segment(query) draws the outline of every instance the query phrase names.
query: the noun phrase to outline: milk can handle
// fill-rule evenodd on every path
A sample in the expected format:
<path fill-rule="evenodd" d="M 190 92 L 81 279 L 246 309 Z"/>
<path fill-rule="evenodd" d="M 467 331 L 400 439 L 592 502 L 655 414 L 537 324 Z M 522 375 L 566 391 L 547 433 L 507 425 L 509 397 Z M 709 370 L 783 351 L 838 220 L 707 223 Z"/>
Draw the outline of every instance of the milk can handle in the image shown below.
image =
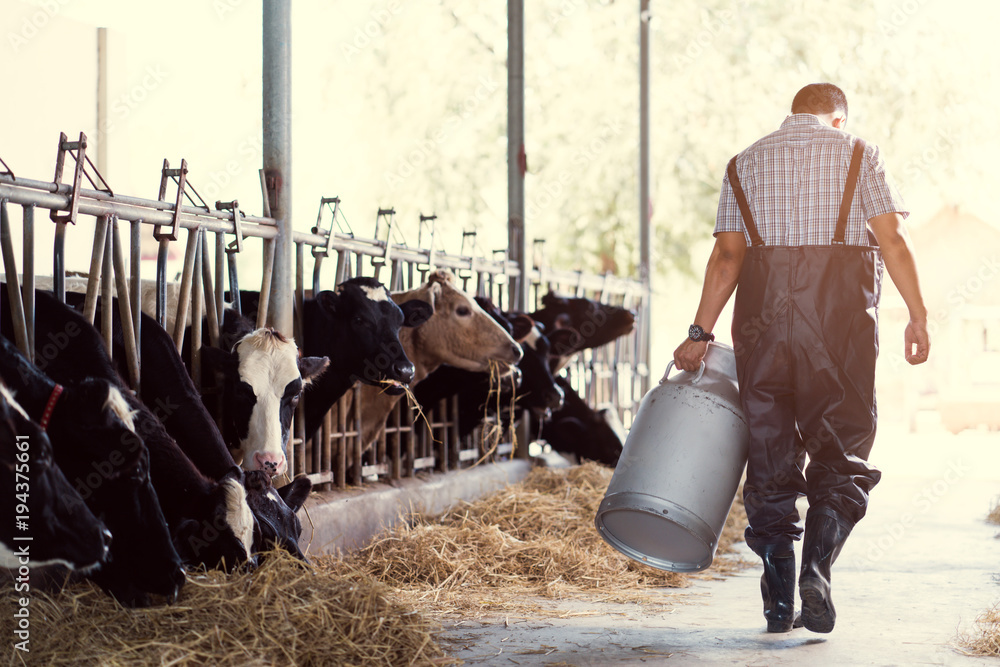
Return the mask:
<path fill-rule="evenodd" d="M 701 361 L 699 369 L 691 383 L 695 384 L 700 381 L 704 373 L 706 365 L 704 361 Z M 669 374 L 674 366 L 674 362 L 672 359 L 668 364 L 666 371 L 660 382 L 661 383 L 667 381 Z"/>

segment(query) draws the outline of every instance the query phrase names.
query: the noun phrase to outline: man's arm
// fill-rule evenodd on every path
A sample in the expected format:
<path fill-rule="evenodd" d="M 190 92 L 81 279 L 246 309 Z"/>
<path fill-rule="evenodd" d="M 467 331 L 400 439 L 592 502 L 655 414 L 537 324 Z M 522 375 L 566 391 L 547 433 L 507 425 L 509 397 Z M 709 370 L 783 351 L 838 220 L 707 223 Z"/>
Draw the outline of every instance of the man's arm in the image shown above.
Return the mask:
<path fill-rule="evenodd" d="M 910 319 L 904 333 L 904 355 L 908 363 L 915 365 L 927 361 L 930 345 L 927 329 L 927 311 L 922 298 L 916 266 L 909 237 L 903 222 L 903 216 L 898 213 L 887 213 L 870 219 L 869 224 L 879 243 L 886 267 L 893 282 L 900 293 L 908 309 Z"/>
<path fill-rule="evenodd" d="M 737 286 L 747 248 L 744 232 L 721 232 L 716 235 L 716 242 L 707 265 L 700 303 L 693 323 L 699 325 L 707 332 L 712 331 L 722 310 Z M 694 342 L 687 337 L 674 352 L 674 361 L 677 368 L 687 371 L 697 371 L 707 351 L 708 341 Z"/>

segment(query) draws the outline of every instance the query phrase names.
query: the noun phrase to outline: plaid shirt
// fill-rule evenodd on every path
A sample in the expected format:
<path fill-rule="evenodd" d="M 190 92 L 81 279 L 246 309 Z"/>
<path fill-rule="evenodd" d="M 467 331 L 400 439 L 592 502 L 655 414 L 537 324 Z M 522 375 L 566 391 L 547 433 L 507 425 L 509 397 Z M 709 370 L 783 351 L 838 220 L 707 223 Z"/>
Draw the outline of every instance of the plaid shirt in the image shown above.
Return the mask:
<path fill-rule="evenodd" d="M 829 245 L 833 237 L 852 153 L 854 136 L 844 131 L 823 124 L 813 114 L 794 114 L 787 117 L 778 130 L 762 138 L 738 155 L 736 167 L 759 233 L 767 246 Z M 882 214 L 898 212 L 905 217 L 909 214 L 876 145 L 867 144 L 847 225 L 845 241 L 849 245 L 868 245 L 867 220 Z M 744 224 L 727 175 L 723 181 L 714 233 L 745 231 Z"/>

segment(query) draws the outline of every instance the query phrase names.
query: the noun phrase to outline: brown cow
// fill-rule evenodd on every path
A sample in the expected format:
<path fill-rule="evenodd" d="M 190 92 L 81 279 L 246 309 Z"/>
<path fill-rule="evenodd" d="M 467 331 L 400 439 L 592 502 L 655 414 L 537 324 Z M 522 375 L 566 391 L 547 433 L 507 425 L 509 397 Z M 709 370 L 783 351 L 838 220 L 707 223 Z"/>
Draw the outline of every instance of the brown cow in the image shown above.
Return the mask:
<path fill-rule="evenodd" d="M 411 388 L 440 366 L 446 364 L 472 371 L 488 371 L 492 362 L 500 362 L 503 376 L 509 373 L 522 356 L 522 349 L 509 333 L 478 305 L 476 301 L 456 286 L 454 276 L 447 270 L 439 270 L 430 274 L 427 283 L 414 290 L 392 294 L 392 298 L 398 305 L 416 298 L 432 305 L 433 315 L 417 328 L 400 328 L 399 339 L 406 355 L 413 363 L 415 371 L 413 380 L 408 384 Z M 387 392 L 378 387 L 365 385 L 361 387 L 362 436 L 366 449 L 373 443 L 400 395 Z"/>

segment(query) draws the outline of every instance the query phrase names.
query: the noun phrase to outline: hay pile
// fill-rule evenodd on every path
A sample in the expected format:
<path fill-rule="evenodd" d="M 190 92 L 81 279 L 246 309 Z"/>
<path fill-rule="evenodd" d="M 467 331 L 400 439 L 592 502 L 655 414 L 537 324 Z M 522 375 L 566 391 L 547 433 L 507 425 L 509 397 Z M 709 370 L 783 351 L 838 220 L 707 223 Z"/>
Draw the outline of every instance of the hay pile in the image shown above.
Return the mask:
<path fill-rule="evenodd" d="M 319 559 L 318 566 L 337 570 L 345 566 L 363 571 L 428 609 L 440 613 L 473 614 L 488 610 L 543 611 L 524 596 L 537 596 L 553 599 L 575 597 L 598 602 L 636 602 L 666 604 L 661 589 L 687 586 L 690 575 L 667 572 L 641 565 L 614 550 L 601 539 L 592 522 L 611 478 L 612 471 L 592 463 L 563 470 L 536 467 L 525 481 L 471 504 L 466 503 L 438 518 L 419 516 L 341 562 L 333 558 Z M 742 537 L 745 518 L 740 504 L 720 544 L 720 554 Z"/>
<path fill-rule="evenodd" d="M 431 665 L 454 664 L 437 644 L 438 624 L 392 600 L 386 587 L 355 572 L 336 577 L 307 566 L 282 552 L 273 552 L 256 572 L 230 575 L 217 571 L 192 573 L 175 605 L 132 610 L 123 608 L 89 581 L 55 595 L 32 591 L 30 655 L 13 651 L 8 664 L 21 664 L 20 655 L 30 664 L 63 665 L 279 665 Z M 16 607 L 11 595 L 0 597 L 0 614 L 10 620 Z"/>
<path fill-rule="evenodd" d="M 959 636 L 958 642 L 966 654 L 973 655 L 1000 657 L 1000 603 L 980 615 L 976 620 L 972 631 Z"/>

